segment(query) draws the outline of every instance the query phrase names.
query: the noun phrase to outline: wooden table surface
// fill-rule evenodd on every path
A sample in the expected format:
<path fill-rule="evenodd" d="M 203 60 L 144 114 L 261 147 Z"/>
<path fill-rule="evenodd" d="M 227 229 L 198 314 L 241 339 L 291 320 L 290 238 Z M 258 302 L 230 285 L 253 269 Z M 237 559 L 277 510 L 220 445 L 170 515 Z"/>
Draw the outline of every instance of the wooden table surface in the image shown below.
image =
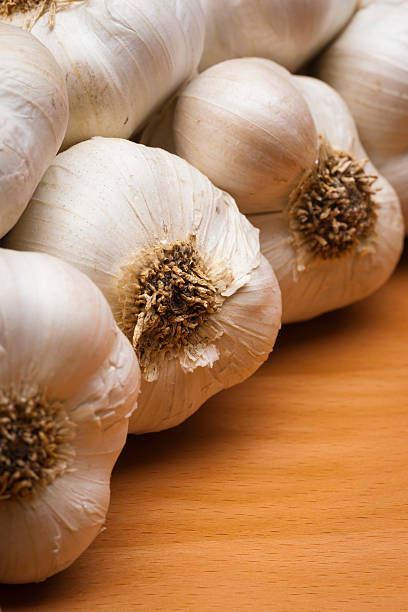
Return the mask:
<path fill-rule="evenodd" d="M 363 302 L 304 324 L 291 325 L 282 330 L 272 357 L 250 380 L 209 400 L 186 424 L 165 433 L 130 438 L 113 474 L 111 506 L 105 529 L 72 567 L 40 585 L 0 586 L 1 611 L 81 612 L 90 611 L 256 610 L 291 611 L 408 611 L 408 256 L 406 252 L 395 275 L 378 293 Z"/>

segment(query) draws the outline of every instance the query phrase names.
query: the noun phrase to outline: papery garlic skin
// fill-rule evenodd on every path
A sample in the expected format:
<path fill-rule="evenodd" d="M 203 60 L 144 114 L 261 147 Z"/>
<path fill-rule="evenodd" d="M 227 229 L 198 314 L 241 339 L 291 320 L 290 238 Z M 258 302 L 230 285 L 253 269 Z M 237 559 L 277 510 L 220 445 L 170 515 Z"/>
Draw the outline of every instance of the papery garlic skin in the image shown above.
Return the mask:
<path fill-rule="evenodd" d="M 259 213 L 281 209 L 286 203 L 290 193 L 316 158 L 318 149 L 318 135 L 309 108 L 293 83 L 293 78 L 287 70 L 275 63 L 261 58 L 243 58 L 226 61 L 211 67 L 190 82 L 179 94 L 174 112 L 173 127 L 173 137 L 176 153 L 201 170 L 219 187 L 225 190 L 235 198 L 241 211 L 245 213 Z"/>
<path fill-rule="evenodd" d="M 360 8 L 338 38 L 327 49 L 316 64 L 314 74 L 328 83 L 339 92 L 347 104 L 356 123 L 364 147 L 375 164 L 380 167 L 392 157 L 408 150 L 408 64 L 406 60 L 408 44 L 408 1 L 377 0 Z"/>
<path fill-rule="evenodd" d="M 373 243 L 366 248 L 358 248 L 336 259 L 323 260 L 316 257 L 305 267 L 299 265 L 298 255 L 290 229 L 286 212 L 249 216 L 250 221 L 261 230 L 260 237 L 262 251 L 275 270 L 282 291 L 283 311 L 283 322 L 294 322 L 308 319 L 333 309 L 348 305 L 367 296 L 377 289 L 388 279 L 395 267 L 401 254 L 403 241 L 403 223 L 398 199 L 392 187 L 378 172 L 368 160 L 364 167 L 366 173 L 379 176 L 374 185 L 377 218 Z M 355 125 L 346 105 L 337 93 L 325 83 L 309 77 L 295 77 L 296 84 L 309 105 L 319 132 L 334 148 L 348 153 L 357 160 L 365 160 L 367 156 L 360 143 Z"/>
<path fill-rule="evenodd" d="M 200 63 L 200 71 L 214 64 L 237 57 L 254 56 L 264 57 L 275 61 L 292 71 L 297 69 L 322 49 L 345 24 L 355 10 L 356 0 L 267 0 L 201 0 L 206 20 L 206 36 L 203 56 Z"/>
<path fill-rule="evenodd" d="M 41 581 L 70 565 L 89 545 L 101 529 L 106 517 L 110 493 L 109 481 L 113 466 L 125 442 L 128 429 L 128 417 L 135 407 L 140 385 L 140 372 L 132 347 L 117 327 L 107 303 L 100 292 L 88 278 L 64 262 L 41 253 L 22 253 L 0 249 L 0 275 L 2 290 L 0 309 L 0 391 L 7 394 L 11 390 L 28 396 L 37 389 L 61 403 L 73 427 L 73 437 L 69 443 L 71 456 L 65 469 L 49 484 L 35 486 L 32 494 L 22 498 L 0 499 L 0 582 L 17 583 Z"/>
<path fill-rule="evenodd" d="M 64 75 L 51 54 L 36 38 L 16 27 L 0 22 L 0 237 L 7 233 L 17 221 L 30 199 L 43 174 L 57 153 L 64 136 L 68 120 L 68 102 Z"/>
<path fill-rule="evenodd" d="M 32 33 L 52 52 L 63 71 L 67 82 L 70 110 L 69 124 L 63 145 L 64 149 L 95 135 L 129 138 L 156 109 L 196 70 L 202 52 L 205 29 L 203 13 L 198 0 L 94 0 L 58 4 L 53 27 L 49 27 L 49 14 L 45 13 L 31 28 Z M 28 17 L 17 15 L 14 20 L 24 24 Z"/>
<path fill-rule="evenodd" d="M 210 395 L 249 376 L 264 362 L 273 346 L 280 324 L 281 308 L 280 291 L 272 270 L 260 255 L 258 233 L 240 213 L 231 197 L 213 186 L 205 176 L 183 160 L 164 151 L 117 139 L 94 138 L 60 154 L 42 181 L 21 224 L 7 238 L 7 244 L 15 248 L 49 252 L 77 266 L 99 286 L 109 301 L 119 322 L 122 313 L 118 298 L 118 287 L 125 269 L 134 268 L 147 251 L 176 244 L 192 244 L 203 261 L 210 280 L 217 288 L 218 308 L 197 331 L 203 343 L 191 345 L 165 359 L 163 350 L 144 373 L 138 411 L 131 421 L 130 432 L 157 431 L 180 423 L 196 410 Z"/>

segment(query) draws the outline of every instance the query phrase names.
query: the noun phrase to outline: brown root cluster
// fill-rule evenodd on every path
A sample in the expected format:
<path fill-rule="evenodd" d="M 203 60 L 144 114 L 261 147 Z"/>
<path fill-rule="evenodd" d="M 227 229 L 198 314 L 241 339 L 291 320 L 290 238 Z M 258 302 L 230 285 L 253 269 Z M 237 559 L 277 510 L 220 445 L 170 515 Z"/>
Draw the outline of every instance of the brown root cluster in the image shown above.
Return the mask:
<path fill-rule="evenodd" d="M 26 13 L 32 11 L 39 11 L 43 14 L 48 11 L 49 11 L 55 15 L 56 5 L 56 0 L 0 0 L 0 17 L 9 17 L 17 13 Z"/>
<path fill-rule="evenodd" d="M 209 277 L 204 263 L 196 250 L 194 239 L 158 246 L 151 251 L 143 253 L 130 263 L 122 268 L 122 274 L 117 287 L 117 296 L 119 307 L 116 318 L 121 329 L 133 344 L 143 372 L 158 359 L 174 357 L 186 348 L 202 341 L 198 334 L 200 327 L 205 323 L 209 316 L 218 310 L 219 304 L 216 288 Z"/>
<path fill-rule="evenodd" d="M 365 174 L 363 162 L 358 162 L 345 152 L 331 150 L 327 144 L 322 144 L 319 151 L 319 156 L 312 170 L 308 172 L 290 196 L 289 209 L 289 223 L 294 239 L 295 244 L 302 254 L 327 259 L 338 258 L 350 252 L 373 237 L 377 217 L 376 204 L 373 200 L 374 190 L 372 186 L 378 177 Z"/>
<path fill-rule="evenodd" d="M 69 470 L 68 465 L 74 454 L 70 441 L 74 438 L 74 426 L 67 416 L 60 402 L 48 400 L 44 393 L 38 392 L 27 394 L 11 391 L 7 392 L 1 391 L 0 396 L 0 500 L 23 499 L 31 497 L 39 487 L 49 485 L 59 476 Z"/>

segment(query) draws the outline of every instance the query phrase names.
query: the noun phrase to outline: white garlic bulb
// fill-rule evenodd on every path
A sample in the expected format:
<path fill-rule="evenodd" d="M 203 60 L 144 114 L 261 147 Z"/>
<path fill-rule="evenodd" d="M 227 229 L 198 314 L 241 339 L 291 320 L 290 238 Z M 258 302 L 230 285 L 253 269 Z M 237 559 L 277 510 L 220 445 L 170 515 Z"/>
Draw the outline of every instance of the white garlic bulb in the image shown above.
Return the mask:
<path fill-rule="evenodd" d="M 365 297 L 383 283 L 396 265 L 402 247 L 402 221 L 398 199 L 393 189 L 378 173 L 371 164 L 364 161 L 366 155 L 360 144 L 352 117 L 338 94 L 323 82 L 293 76 L 282 67 L 269 60 L 257 58 L 244 58 L 227 61 L 211 67 L 190 82 L 179 94 L 174 108 L 169 107 L 169 113 L 145 131 L 146 139 L 158 144 L 161 139 L 175 148 L 176 152 L 209 176 L 210 180 L 236 197 L 239 207 L 261 231 L 261 247 L 276 273 L 282 292 L 284 322 L 306 319 Z"/>
<path fill-rule="evenodd" d="M 68 120 L 68 103 L 64 75 L 50 52 L 30 34 L 10 25 L 0 22 L 0 237 L 4 235 L 16 222 L 28 203 L 43 174 L 57 153 L 64 136 Z"/>
<path fill-rule="evenodd" d="M 132 347 L 116 325 L 109 307 L 99 290 L 85 275 L 58 259 L 39 253 L 23 253 L 0 249 L 0 274 L 2 293 L 0 310 L 0 582 L 19 583 L 43 580 L 71 564 L 91 543 L 104 523 L 109 502 L 109 482 L 112 468 L 126 440 L 129 414 L 135 407 L 140 385 L 140 372 Z"/>
<path fill-rule="evenodd" d="M 356 0 L 201 0 L 206 20 L 206 34 L 204 50 L 200 65 L 200 70 L 225 60 L 239 57 L 256 56 L 272 59 L 292 71 L 296 70 L 325 46 L 344 25 L 355 10 Z"/>
<path fill-rule="evenodd" d="M 77 266 L 99 286 L 109 301 L 118 324 L 132 342 L 139 357 L 143 375 L 142 389 L 136 414 L 131 420 L 130 432 L 143 432 L 161 430 L 180 423 L 195 411 L 211 395 L 248 377 L 261 365 L 271 351 L 280 325 L 281 309 L 280 291 L 271 267 L 260 254 L 258 232 L 239 212 L 232 198 L 214 187 L 206 177 L 183 160 L 160 149 L 153 149 L 120 139 L 92 138 L 59 155 L 44 177 L 20 223 L 6 238 L 6 245 L 15 248 L 49 252 Z"/>
<path fill-rule="evenodd" d="M 261 249 L 275 270 L 282 291 L 283 309 L 283 321 L 290 322 L 308 319 L 324 312 L 350 304 L 367 296 L 381 286 L 389 277 L 398 261 L 402 249 L 403 225 L 398 199 L 390 184 L 384 179 L 367 159 L 352 118 L 344 102 L 334 90 L 321 81 L 308 77 L 294 77 L 297 86 L 307 101 L 319 132 L 335 154 L 333 161 L 337 167 L 327 182 L 328 186 L 338 192 L 335 197 L 339 203 L 333 206 L 329 197 L 329 188 L 314 194 L 315 200 L 305 199 L 283 212 L 248 216 L 252 223 L 261 229 Z M 312 241 L 314 237 L 323 242 L 320 252 Z M 337 253 L 323 252 L 329 246 L 339 248 Z M 341 198 L 346 198 L 347 207 L 343 210 Z M 326 238 L 329 245 L 323 245 Z"/>
<path fill-rule="evenodd" d="M 337 39 L 323 54 L 316 65 L 314 74 L 327 82 L 339 92 L 347 104 L 355 120 L 363 144 L 374 163 L 380 167 L 393 156 L 408 151 L 408 64 L 407 59 L 408 37 L 408 0 L 377 0 L 360 9 Z"/>
<path fill-rule="evenodd" d="M 138 129 L 148 116 L 168 98 L 174 90 L 196 70 L 202 52 L 205 29 L 203 13 L 198 0 L 93 0 L 71 2 L 57 0 L 53 26 L 50 27 L 50 12 L 45 10 L 40 18 L 33 20 L 33 13 L 13 13 L 12 20 L 23 25 L 29 20 L 32 33 L 44 43 L 54 55 L 63 70 L 67 82 L 70 110 L 69 123 L 63 149 L 96 135 L 128 138 Z"/>

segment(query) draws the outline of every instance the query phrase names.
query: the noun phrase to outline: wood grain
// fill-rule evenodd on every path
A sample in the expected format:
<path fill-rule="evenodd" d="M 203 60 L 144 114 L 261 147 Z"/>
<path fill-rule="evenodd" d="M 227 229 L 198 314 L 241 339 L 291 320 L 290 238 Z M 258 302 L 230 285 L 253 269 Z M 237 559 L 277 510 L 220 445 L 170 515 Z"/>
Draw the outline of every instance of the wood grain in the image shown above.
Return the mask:
<path fill-rule="evenodd" d="M 80 612 L 89 611 L 257 610 L 292 611 L 408 611 L 408 443 L 408 256 L 406 252 L 397 272 L 382 290 L 359 304 L 306 323 L 284 328 L 271 359 L 250 380 L 213 398 L 184 425 L 164 433 L 131 438 L 113 473 L 112 502 L 105 530 L 75 565 L 41 585 L 0 586 L 2 611 Z"/>

